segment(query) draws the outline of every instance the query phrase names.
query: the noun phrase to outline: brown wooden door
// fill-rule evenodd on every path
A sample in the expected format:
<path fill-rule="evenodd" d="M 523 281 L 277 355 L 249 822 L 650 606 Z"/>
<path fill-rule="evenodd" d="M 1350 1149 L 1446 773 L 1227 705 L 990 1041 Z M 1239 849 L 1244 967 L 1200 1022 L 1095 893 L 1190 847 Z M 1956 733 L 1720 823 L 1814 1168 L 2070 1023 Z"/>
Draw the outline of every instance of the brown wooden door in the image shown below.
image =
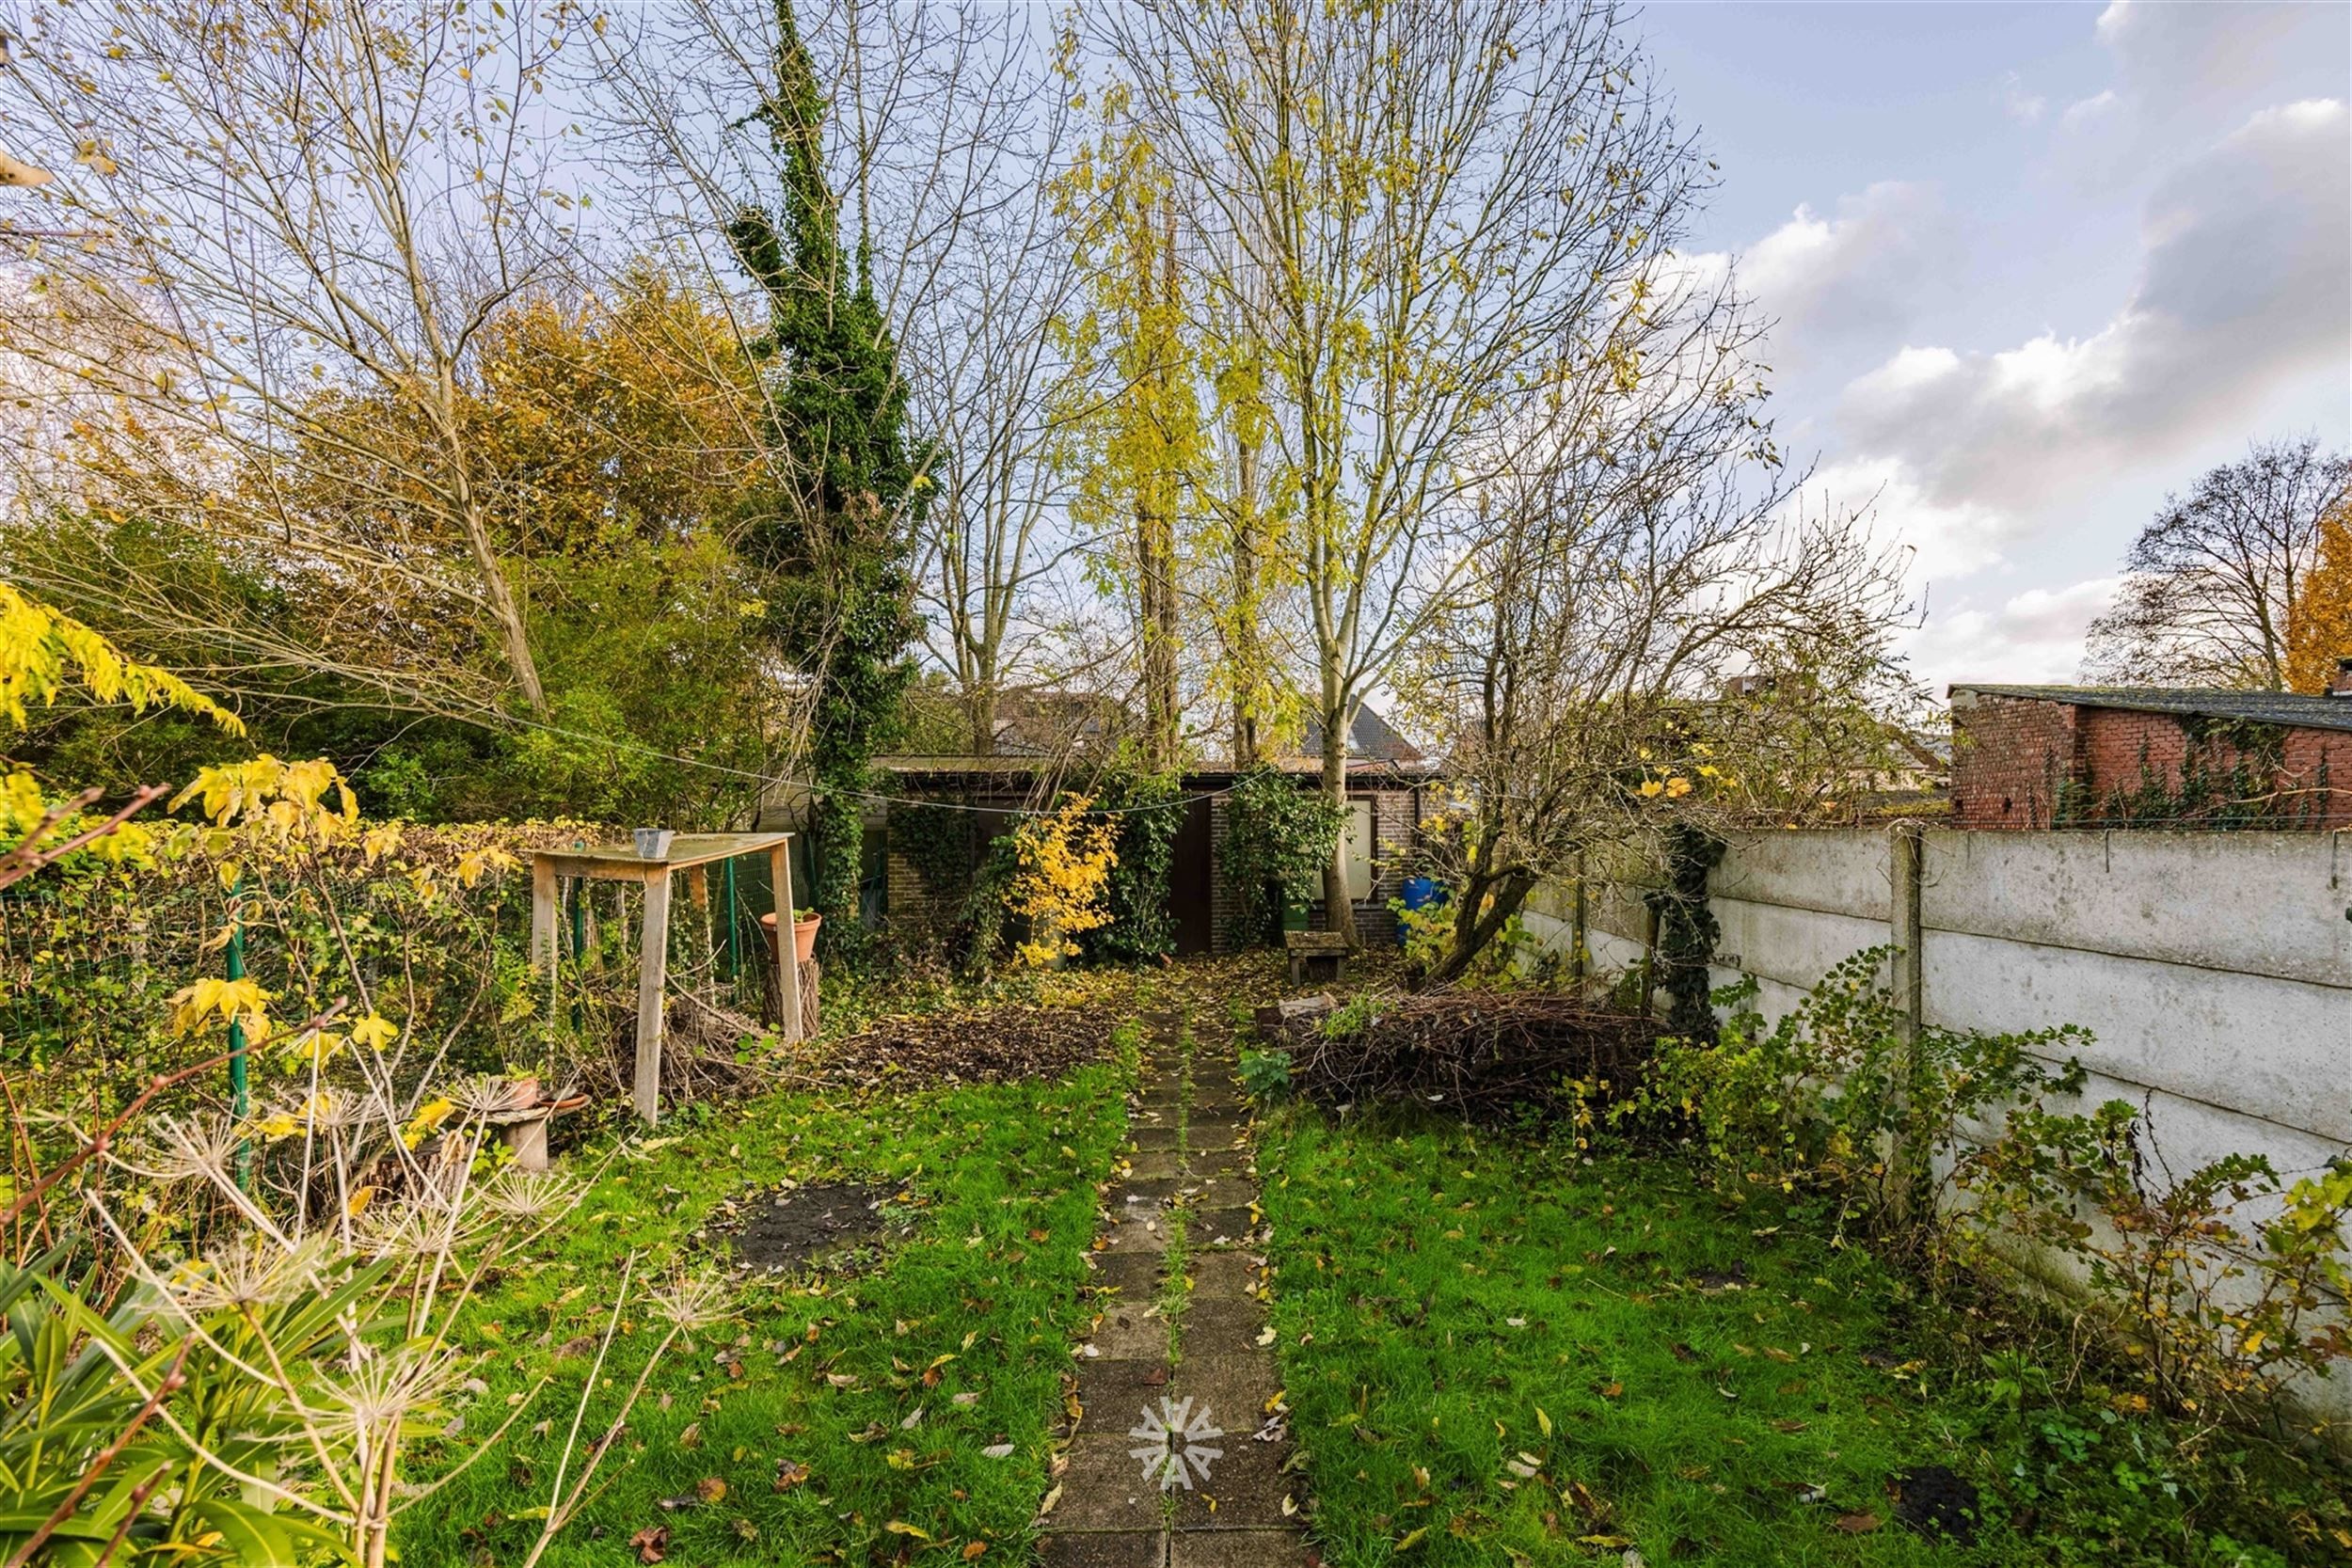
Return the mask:
<path fill-rule="evenodd" d="M 1213 863 L 1210 801 L 1203 798 L 1189 801 L 1172 847 L 1169 893 L 1176 919 L 1176 952 L 1180 955 L 1207 954 L 1214 946 Z"/>

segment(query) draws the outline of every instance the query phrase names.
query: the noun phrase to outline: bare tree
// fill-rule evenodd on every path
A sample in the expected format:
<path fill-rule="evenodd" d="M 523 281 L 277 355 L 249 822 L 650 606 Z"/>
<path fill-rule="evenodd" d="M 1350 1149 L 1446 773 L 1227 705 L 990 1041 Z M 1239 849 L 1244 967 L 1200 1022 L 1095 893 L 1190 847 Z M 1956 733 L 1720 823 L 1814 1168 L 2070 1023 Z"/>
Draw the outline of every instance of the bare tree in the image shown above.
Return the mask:
<path fill-rule="evenodd" d="M 1362 702 L 1449 605 L 1473 562 L 1470 500 L 1529 421 L 1517 413 L 1565 362 L 1605 353 L 1632 287 L 1660 259 L 1651 237 L 1701 188 L 1705 172 L 1645 81 L 1646 69 L 1611 5 L 1508 0 L 1445 6 L 1382 0 L 1336 8 L 1303 0 L 1147 0 L 1090 16 L 1154 151 L 1201 200 L 1202 254 L 1233 259 L 1204 270 L 1198 294 L 1263 360 L 1265 462 L 1291 498 L 1288 541 L 1315 666 L 1307 703 L 1320 723 L 1325 788 L 1345 798 L 1348 734 Z M 1343 850 L 1336 850 L 1325 882 L 1331 925 L 1352 934 Z"/>
<path fill-rule="evenodd" d="M 504 305 L 547 278 L 567 242 L 570 207 L 555 167 L 562 133 L 538 93 L 578 15 L 565 8 L 470 8 L 445 0 L 330 0 L 284 11 L 245 12 L 184 1 L 106 0 L 41 13 L 17 63 L 24 89 L 8 130 L 61 170 L 1 232 L 24 261 L 41 308 L 9 314 L 5 347 L 22 363 L 109 391 L 109 417 L 75 422 L 78 494 L 48 498 L 170 523 L 310 584 L 345 610 L 332 645 L 303 648 L 247 626 L 259 657 L 359 677 L 424 708 L 479 718 L 516 699 L 535 716 L 548 708 L 523 607 L 495 536 L 481 458 L 463 415 L 465 366 L 480 334 Z M 299 499 L 329 491 L 381 505 L 384 531 L 357 537 Z M 351 400 L 388 399 L 410 417 L 389 431 L 346 418 Z M 122 375 L 118 356 L 128 339 L 146 373 Z"/>
<path fill-rule="evenodd" d="M 2323 519 L 2352 497 L 2352 458 L 2322 450 L 2316 436 L 2257 443 L 2244 459 L 2207 471 L 2187 497 L 2168 496 L 2159 514 L 2136 538 L 2126 561 L 2127 575 L 2115 607 L 2093 622 L 2088 633 L 2085 679 L 2119 685 L 2186 685 L 2283 690 L 2290 687 L 2290 640 L 2300 595 L 2321 556 Z"/>

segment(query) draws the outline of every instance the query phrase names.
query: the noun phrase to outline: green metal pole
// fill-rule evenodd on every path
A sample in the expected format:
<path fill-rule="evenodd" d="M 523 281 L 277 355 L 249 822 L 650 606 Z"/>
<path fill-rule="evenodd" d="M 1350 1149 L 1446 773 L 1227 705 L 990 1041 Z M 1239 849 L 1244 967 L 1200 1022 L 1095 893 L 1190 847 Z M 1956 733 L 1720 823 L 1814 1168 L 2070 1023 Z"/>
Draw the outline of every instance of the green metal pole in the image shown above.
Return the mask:
<path fill-rule="evenodd" d="M 246 1034 L 239 1018 L 232 1016 L 229 1028 L 230 1054 L 229 1066 L 233 1113 L 241 1127 L 250 1111 Z M 246 952 L 240 903 L 242 884 L 241 878 L 230 888 L 230 928 L 226 952 L 226 977 L 233 982 L 246 976 Z M 241 1136 L 238 1150 L 238 1178 L 240 1186 L 249 1190 L 251 1182 L 250 1148 Z"/>
<path fill-rule="evenodd" d="M 740 922 L 738 902 L 736 861 L 731 857 L 723 863 L 723 883 L 728 939 L 728 961 L 727 977 L 732 984 L 738 980 L 740 967 L 739 949 Z"/>
<path fill-rule="evenodd" d="M 589 882 L 584 877 L 572 879 L 570 933 L 572 956 L 576 968 L 584 968 L 586 933 L 586 903 Z M 582 1004 L 577 991 L 569 1014 L 575 1033 L 582 1027 L 583 1016 Z"/>

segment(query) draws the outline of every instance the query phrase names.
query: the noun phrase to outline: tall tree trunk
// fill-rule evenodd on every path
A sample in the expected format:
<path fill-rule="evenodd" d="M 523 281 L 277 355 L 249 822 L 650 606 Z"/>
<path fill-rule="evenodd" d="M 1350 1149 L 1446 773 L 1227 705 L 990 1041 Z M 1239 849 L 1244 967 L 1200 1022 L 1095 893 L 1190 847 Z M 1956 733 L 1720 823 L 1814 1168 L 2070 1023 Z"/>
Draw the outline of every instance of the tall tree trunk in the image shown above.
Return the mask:
<path fill-rule="evenodd" d="M 1256 442 L 1238 442 L 1234 523 L 1231 553 L 1232 626 L 1228 656 L 1232 663 L 1227 675 L 1232 687 L 1232 764 L 1236 770 L 1253 768 L 1259 760 L 1260 741 L 1257 699 L 1265 665 L 1260 646 L 1257 600 L 1259 566 L 1257 531 L 1260 526 L 1257 506 L 1259 455 Z"/>
<path fill-rule="evenodd" d="M 966 688 L 964 704 L 970 733 L 970 754 L 977 757 L 988 757 L 995 754 L 995 728 L 998 696 L 993 674 L 975 681 Z"/>
<path fill-rule="evenodd" d="M 503 657 L 533 717 L 546 718 L 548 708 L 521 611 L 494 546 L 485 514 L 461 470 L 457 493 L 469 549 L 483 582 L 487 606 L 494 620 Z"/>
<path fill-rule="evenodd" d="M 1335 837 L 1324 878 L 1327 929 L 1343 936 L 1352 949 L 1361 945 L 1348 888 L 1346 843 L 1349 807 L 1347 786 L 1347 736 L 1351 720 L 1350 704 L 1343 699 L 1327 705 L 1323 718 L 1322 787 L 1340 814 L 1343 827 Z"/>
<path fill-rule="evenodd" d="M 1155 772 L 1165 771 L 1175 764 L 1179 721 L 1172 526 L 1169 519 L 1152 503 L 1138 497 L 1136 533 L 1146 764 Z"/>

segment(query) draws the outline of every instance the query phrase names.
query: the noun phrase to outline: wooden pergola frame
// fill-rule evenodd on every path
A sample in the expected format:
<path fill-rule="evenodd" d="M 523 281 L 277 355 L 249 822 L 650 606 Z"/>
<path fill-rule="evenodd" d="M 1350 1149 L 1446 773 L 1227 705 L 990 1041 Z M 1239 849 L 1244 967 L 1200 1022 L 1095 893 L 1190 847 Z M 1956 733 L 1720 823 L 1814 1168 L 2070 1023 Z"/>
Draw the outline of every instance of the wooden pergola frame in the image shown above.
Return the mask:
<path fill-rule="evenodd" d="M 690 895 L 699 908 L 709 904 L 707 866 L 742 856 L 766 853 L 771 863 L 772 901 L 776 919 L 782 1033 L 787 1042 L 803 1038 L 799 968 L 793 932 L 793 892 L 789 859 L 790 832 L 677 834 L 664 858 L 642 858 L 630 845 L 535 851 L 532 863 L 532 960 L 534 966 L 551 972 L 556 961 L 559 893 L 563 879 L 638 883 L 644 887 L 632 1101 L 638 1116 L 649 1125 L 658 1121 L 667 974 L 667 944 L 673 872 L 686 872 Z"/>

